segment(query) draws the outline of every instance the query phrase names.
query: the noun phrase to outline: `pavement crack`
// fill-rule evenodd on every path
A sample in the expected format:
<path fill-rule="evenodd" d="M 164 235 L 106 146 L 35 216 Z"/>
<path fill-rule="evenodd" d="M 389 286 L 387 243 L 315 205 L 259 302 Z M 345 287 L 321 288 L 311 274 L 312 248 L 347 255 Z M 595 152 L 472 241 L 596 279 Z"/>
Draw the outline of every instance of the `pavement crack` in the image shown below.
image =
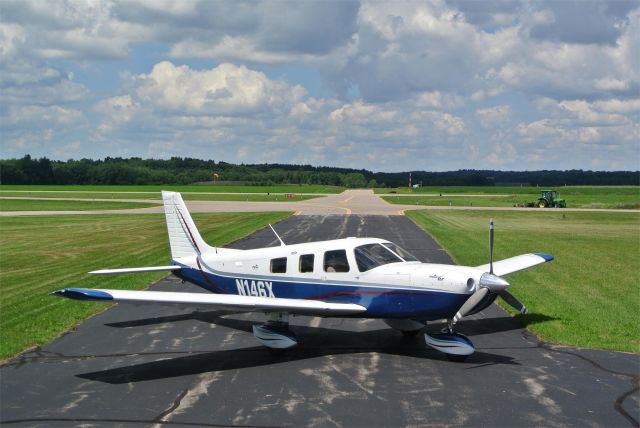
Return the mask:
<path fill-rule="evenodd" d="M 612 375 L 629 378 L 631 384 L 631 388 L 616 398 L 613 405 L 614 409 L 630 423 L 634 427 L 640 427 L 640 422 L 623 408 L 624 401 L 629 397 L 640 390 L 640 376 L 635 374 L 618 371 L 606 367 L 592 359 L 573 351 L 561 349 L 557 349 L 554 345 L 541 341 L 532 333 L 525 329 L 522 334 L 524 339 L 535 344 L 537 348 L 541 348 L 551 352 L 559 353 L 576 357 L 590 364 L 596 368 Z"/>
<path fill-rule="evenodd" d="M 636 377 L 635 382 L 635 387 L 626 392 L 616 399 L 614 406 L 615 410 L 623 416 L 630 422 L 632 426 L 636 427 L 640 427 L 640 423 L 623 408 L 623 403 L 627 398 L 640 390 L 640 383 Z"/>
<path fill-rule="evenodd" d="M 53 355 L 53 359 L 59 359 L 64 357 L 63 354 L 49 351 L 45 351 L 38 347 L 29 352 L 20 355 L 17 359 L 4 365 L 9 367 L 14 366 L 15 368 L 19 368 L 34 361 L 41 359 L 51 359 Z"/>
<path fill-rule="evenodd" d="M 170 407 L 164 411 L 154 419 L 154 423 L 163 423 L 165 418 L 178 408 L 183 398 L 185 397 L 189 390 L 189 388 L 185 388 L 176 398 Z"/>

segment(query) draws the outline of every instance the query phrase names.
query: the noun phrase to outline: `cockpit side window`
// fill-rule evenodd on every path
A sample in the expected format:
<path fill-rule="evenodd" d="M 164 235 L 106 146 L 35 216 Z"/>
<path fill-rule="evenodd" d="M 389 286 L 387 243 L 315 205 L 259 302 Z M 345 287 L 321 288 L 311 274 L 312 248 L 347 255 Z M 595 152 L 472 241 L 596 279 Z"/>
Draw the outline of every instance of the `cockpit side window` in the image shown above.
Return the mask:
<path fill-rule="evenodd" d="M 324 252 L 324 271 L 329 273 L 336 272 L 349 272 L 350 270 L 346 254 L 346 250 L 335 250 L 331 251 Z"/>
<path fill-rule="evenodd" d="M 376 243 L 377 244 L 370 244 L 359 246 L 354 249 L 354 253 L 357 265 L 360 272 L 364 272 L 382 265 L 391 263 L 402 262 L 403 260 L 388 249 L 381 245 Z"/>
<path fill-rule="evenodd" d="M 395 244 L 388 242 L 386 242 L 382 244 L 388 248 L 403 259 L 408 262 L 413 261 L 419 261 L 416 257 L 404 249 L 400 247 Z"/>

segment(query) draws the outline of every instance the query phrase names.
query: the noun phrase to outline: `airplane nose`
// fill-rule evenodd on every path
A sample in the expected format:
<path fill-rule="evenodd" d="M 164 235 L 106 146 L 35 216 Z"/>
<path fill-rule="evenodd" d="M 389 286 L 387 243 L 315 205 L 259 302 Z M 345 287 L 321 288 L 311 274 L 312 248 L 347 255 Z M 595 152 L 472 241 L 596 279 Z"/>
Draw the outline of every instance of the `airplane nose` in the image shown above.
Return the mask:
<path fill-rule="evenodd" d="M 497 292 L 501 291 L 505 289 L 510 285 L 507 281 L 500 277 L 489 273 L 483 273 L 480 279 L 480 286 L 488 288 L 491 292 Z"/>

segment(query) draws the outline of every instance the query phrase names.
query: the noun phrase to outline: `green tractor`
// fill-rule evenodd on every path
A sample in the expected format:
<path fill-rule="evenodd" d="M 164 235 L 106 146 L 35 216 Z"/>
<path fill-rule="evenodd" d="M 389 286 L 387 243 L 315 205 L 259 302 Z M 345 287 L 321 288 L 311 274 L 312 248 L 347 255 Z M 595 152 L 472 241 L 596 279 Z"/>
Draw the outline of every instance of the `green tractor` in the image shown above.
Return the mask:
<path fill-rule="evenodd" d="M 555 208 L 566 208 L 566 203 L 564 199 L 557 199 L 558 193 L 554 190 L 541 190 L 541 196 L 538 200 L 536 204 L 537 208 L 548 208 L 546 207 Z"/>

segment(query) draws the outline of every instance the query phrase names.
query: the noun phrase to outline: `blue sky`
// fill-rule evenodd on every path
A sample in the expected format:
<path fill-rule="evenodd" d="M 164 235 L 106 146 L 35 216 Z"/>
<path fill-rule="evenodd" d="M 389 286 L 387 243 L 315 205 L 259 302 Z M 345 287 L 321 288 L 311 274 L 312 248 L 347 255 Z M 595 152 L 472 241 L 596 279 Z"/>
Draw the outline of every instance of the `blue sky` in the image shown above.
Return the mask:
<path fill-rule="evenodd" d="M 0 157 L 45 156 L 55 159 L 113 156 L 155 158 L 185 156 L 239 163 L 277 162 L 360 168 L 381 171 L 480 169 L 522 170 L 545 169 L 638 170 L 640 162 L 640 7 L 639 1 L 485 1 L 439 0 L 427 2 L 309 1 L 21 1 L 0 0 Z"/>

